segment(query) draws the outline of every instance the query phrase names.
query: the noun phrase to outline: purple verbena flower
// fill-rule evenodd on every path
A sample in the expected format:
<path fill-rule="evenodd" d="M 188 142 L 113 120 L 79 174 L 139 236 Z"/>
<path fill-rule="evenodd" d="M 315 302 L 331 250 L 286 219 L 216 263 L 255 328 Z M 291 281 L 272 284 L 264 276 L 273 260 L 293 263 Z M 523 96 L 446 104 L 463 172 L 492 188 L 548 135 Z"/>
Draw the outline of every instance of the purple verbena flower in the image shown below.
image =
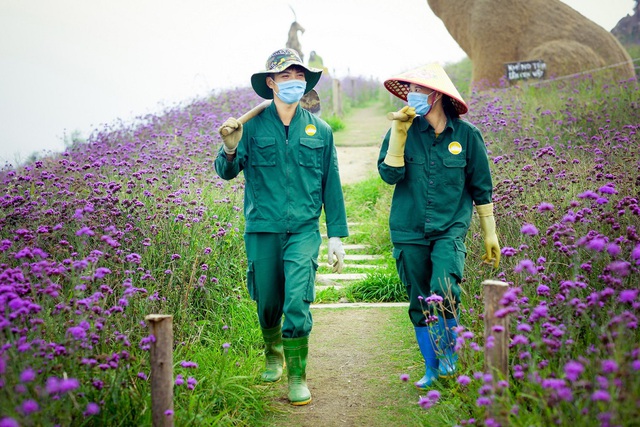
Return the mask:
<path fill-rule="evenodd" d="M 520 232 L 525 235 L 533 236 L 538 234 L 538 229 L 532 224 L 524 224 L 521 228 Z"/>
<path fill-rule="evenodd" d="M 539 212 L 552 211 L 554 210 L 554 205 L 550 203 L 544 202 L 543 202 L 539 204 L 538 208 L 537 208 Z"/>
<path fill-rule="evenodd" d="M 609 393 L 605 390 L 597 390 L 591 395 L 591 399 L 594 401 L 601 401 L 608 402 L 610 401 L 610 397 Z"/>
<path fill-rule="evenodd" d="M 88 403 L 85 410 L 83 414 L 86 417 L 97 414 L 100 412 L 100 408 L 98 404 L 93 402 L 89 402 L 91 403 Z"/>
<path fill-rule="evenodd" d="M 464 386 L 468 385 L 471 381 L 471 380 L 468 376 L 464 375 L 460 375 L 457 379 L 457 381 L 460 385 Z"/>
<path fill-rule="evenodd" d="M 580 363 L 576 361 L 570 361 L 566 363 L 564 369 L 566 378 L 571 381 L 576 381 L 579 377 L 584 371 L 584 366 Z"/>

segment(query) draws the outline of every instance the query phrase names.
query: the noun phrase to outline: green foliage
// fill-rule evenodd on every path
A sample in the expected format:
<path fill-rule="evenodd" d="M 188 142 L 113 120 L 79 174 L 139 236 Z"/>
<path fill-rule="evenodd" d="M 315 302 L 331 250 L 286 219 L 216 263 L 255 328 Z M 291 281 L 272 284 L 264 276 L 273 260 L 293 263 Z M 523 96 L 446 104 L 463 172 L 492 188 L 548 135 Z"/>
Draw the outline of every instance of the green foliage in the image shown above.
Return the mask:
<path fill-rule="evenodd" d="M 635 43 L 637 44 L 625 44 L 624 46 L 627 51 L 634 62 L 634 64 L 636 71 L 636 76 L 637 78 L 640 74 L 640 43 Z"/>
<path fill-rule="evenodd" d="M 343 190 L 348 218 L 357 218 L 357 222 L 361 224 L 360 229 L 371 230 L 365 233 L 361 233 L 353 237 L 356 242 L 368 245 L 373 253 L 391 255 L 391 245 L 388 228 L 388 218 L 391 199 L 394 187 L 383 182 L 378 176 L 353 184 L 344 186 Z"/>
<path fill-rule="evenodd" d="M 379 268 L 374 272 L 367 274 L 366 278 L 348 286 L 345 292 L 348 298 L 354 301 L 375 302 L 404 302 L 408 301 L 406 288 L 399 279 L 394 265 L 390 265 L 385 268 Z"/>
<path fill-rule="evenodd" d="M 342 299 L 341 298 L 345 297 L 344 291 L 340 289 L 333 287 L 327 287 L 329 288 L 318 290 L 316 296 L 314 303 L 316 304 L 320 304 L 335 303 Z"/>
<path fill-rule="evenodd" d="M 333 116 L 325 117 L 324 119 L 331 127 L 334 132 L 340 131 L 340 130 L 344 129 L 345 125 L 343 119 L 336 115 L 331 115 Z"/>

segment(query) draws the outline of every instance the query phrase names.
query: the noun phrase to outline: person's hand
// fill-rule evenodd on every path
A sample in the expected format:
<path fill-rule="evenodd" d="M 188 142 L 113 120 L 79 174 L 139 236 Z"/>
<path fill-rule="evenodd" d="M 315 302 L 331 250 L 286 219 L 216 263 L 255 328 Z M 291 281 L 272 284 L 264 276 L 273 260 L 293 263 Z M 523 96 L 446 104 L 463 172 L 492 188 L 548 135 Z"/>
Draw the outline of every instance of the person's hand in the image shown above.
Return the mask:
<path fill-rule="evenodd" d="M 501 254 L 496 231 L 495 219 L 493 213 L 493 203 L 488 203 L 490 204 L 476 206 L 476 210 L 478 214 L 481 228 L 483 233 L 485 250 L 485 254 L 482 256 L 483 262 L 490 264 L 493 262 L 494 269 L 499 266 L 500 258 Z"/>
<path fill-rule="evenodd" d="M 406 106 L 397 112 L 406 116 L 407 120 L 393 120 L 392 123 L 389 142 L 389 146 L 384 161 L 385 164 L 394 167 L 400 167 L 404 166 L 404 153 L 408 130 L 411 125 L 413 120 L 416 116 L 415 108 Z"/>
<path fill-rule="evenodd" d="M 219 132 L 222 138 L 224 144 L 223 148 L 226 154 L 231 155 L 235 154 L 238 144 L 242 136 L 243 130 L 242 123 L 234 118 L 228 118 L 222 125 L 219 129 Z M 225 132 L 222 130 L 225 129 Z"/>
<path fill-rule="evenodd" d="M 333 266 L 333 273 L 341 273 L 344 266 L 344 259 L 346 254 L 343 248 L 343 245 L 339 237 L 330 237 L 328 244 L 328 263 Z M 334 261 L 334 255 L 336 259 L 334 263 Z"/>

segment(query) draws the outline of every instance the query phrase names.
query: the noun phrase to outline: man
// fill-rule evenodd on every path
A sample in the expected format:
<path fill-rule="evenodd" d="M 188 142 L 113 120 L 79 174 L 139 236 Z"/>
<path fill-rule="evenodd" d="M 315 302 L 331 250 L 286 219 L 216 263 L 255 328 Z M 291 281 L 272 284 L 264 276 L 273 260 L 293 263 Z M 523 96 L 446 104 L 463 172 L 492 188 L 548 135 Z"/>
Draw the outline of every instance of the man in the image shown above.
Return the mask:
<path fill-rule="evenodd" d="M 340 238 L 348 235 L 345 209 L 332 130 L 324 121 L 302 108 L 298 103 L 303 95 L 312 90 L 320 79 L 321 71 L 305 66 L 293 49 L 281 49 L 268 56 L 265 70 L 252 75 L 251 82 L 254 91 L 263 98 L 274 100 L 262 113 L 243 125 L 234 118 L 227 119 L 221 127 L 235 130 L 223 137 L 223 144 L 215 163 L 216 172 L 223 179 L 233 179 L 243 170 L 246 183 L 244 200 L 245 230 L 245 244 L 248 262 L 247 284 L 250 295 L 257 303 L 258 317 L 266 347 L 266 369 L 262 376 L 263 381 L 274 382 L 281 378 L 284 360 L 286 360 L 289 390 L 288 397 L 292 405 L 304 405 L 312 400 L 306 382 L 306 369 L 309 336 L 312 328 L 312 318 L 309 308 L 315 297 L 314 285 L 320 244 L 319 219 L 324 206 L 328 238 L 328 260 L 336 273 L 342 270 L 345 254 Z"/>
<path fill-rule="evenodd" d="M 500 250 L 496 234 L 492 200 L 492 180 L 486 148 L 481 133 L 476 127 L 460 118 L 469 109 L 442 67 L 437 64 L 429 64 L 385 81 L 384 85 L 390 92 L 409 104 L 402 108 L 382 144 L 378 161 L 378 171 L 384 181 L 395 186 L 389 221 L 393 252 L 399 276 L 406 287 L 410 301 L 409 316 L 414 327 L 418 344 L 425 361 L 425 375 L 414 384 L 419 388 L 427 388 L 439 377 L 446 377 L 455 374 L 457 357 L 454 351 L 458 312 L 466 251 L 464 240 L 470 226 L 474 203 L 483 233 L 486 253 L 483 258 L 497 268 L 500 258 Z"/>

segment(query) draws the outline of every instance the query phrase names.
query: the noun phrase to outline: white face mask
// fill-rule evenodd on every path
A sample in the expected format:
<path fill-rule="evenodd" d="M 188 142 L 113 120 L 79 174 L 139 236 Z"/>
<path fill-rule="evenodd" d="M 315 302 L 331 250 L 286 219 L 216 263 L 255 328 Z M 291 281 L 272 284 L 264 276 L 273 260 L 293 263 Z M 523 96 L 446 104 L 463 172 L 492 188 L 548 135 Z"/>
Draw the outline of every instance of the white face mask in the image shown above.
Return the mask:
<path fill-rule="evenodd" d="M 433 92 L 427 94 L 416 92 L 409 92 L 407 95 L 407 101 L 409 106 L 415 108 L 417 115 L 422 116 L 428 114 L 432 106 L 429 102 L 428 98 Z"/>
<path fill-rule="evenodd" d="M 276 83 L 278 90 L 276 94 L 284 103 L 289 104 L 293 104 L 300 101 L 306 89 L 306 82 L 302 80 L 296 80 L 285 81 L 287 82 Z"/>

